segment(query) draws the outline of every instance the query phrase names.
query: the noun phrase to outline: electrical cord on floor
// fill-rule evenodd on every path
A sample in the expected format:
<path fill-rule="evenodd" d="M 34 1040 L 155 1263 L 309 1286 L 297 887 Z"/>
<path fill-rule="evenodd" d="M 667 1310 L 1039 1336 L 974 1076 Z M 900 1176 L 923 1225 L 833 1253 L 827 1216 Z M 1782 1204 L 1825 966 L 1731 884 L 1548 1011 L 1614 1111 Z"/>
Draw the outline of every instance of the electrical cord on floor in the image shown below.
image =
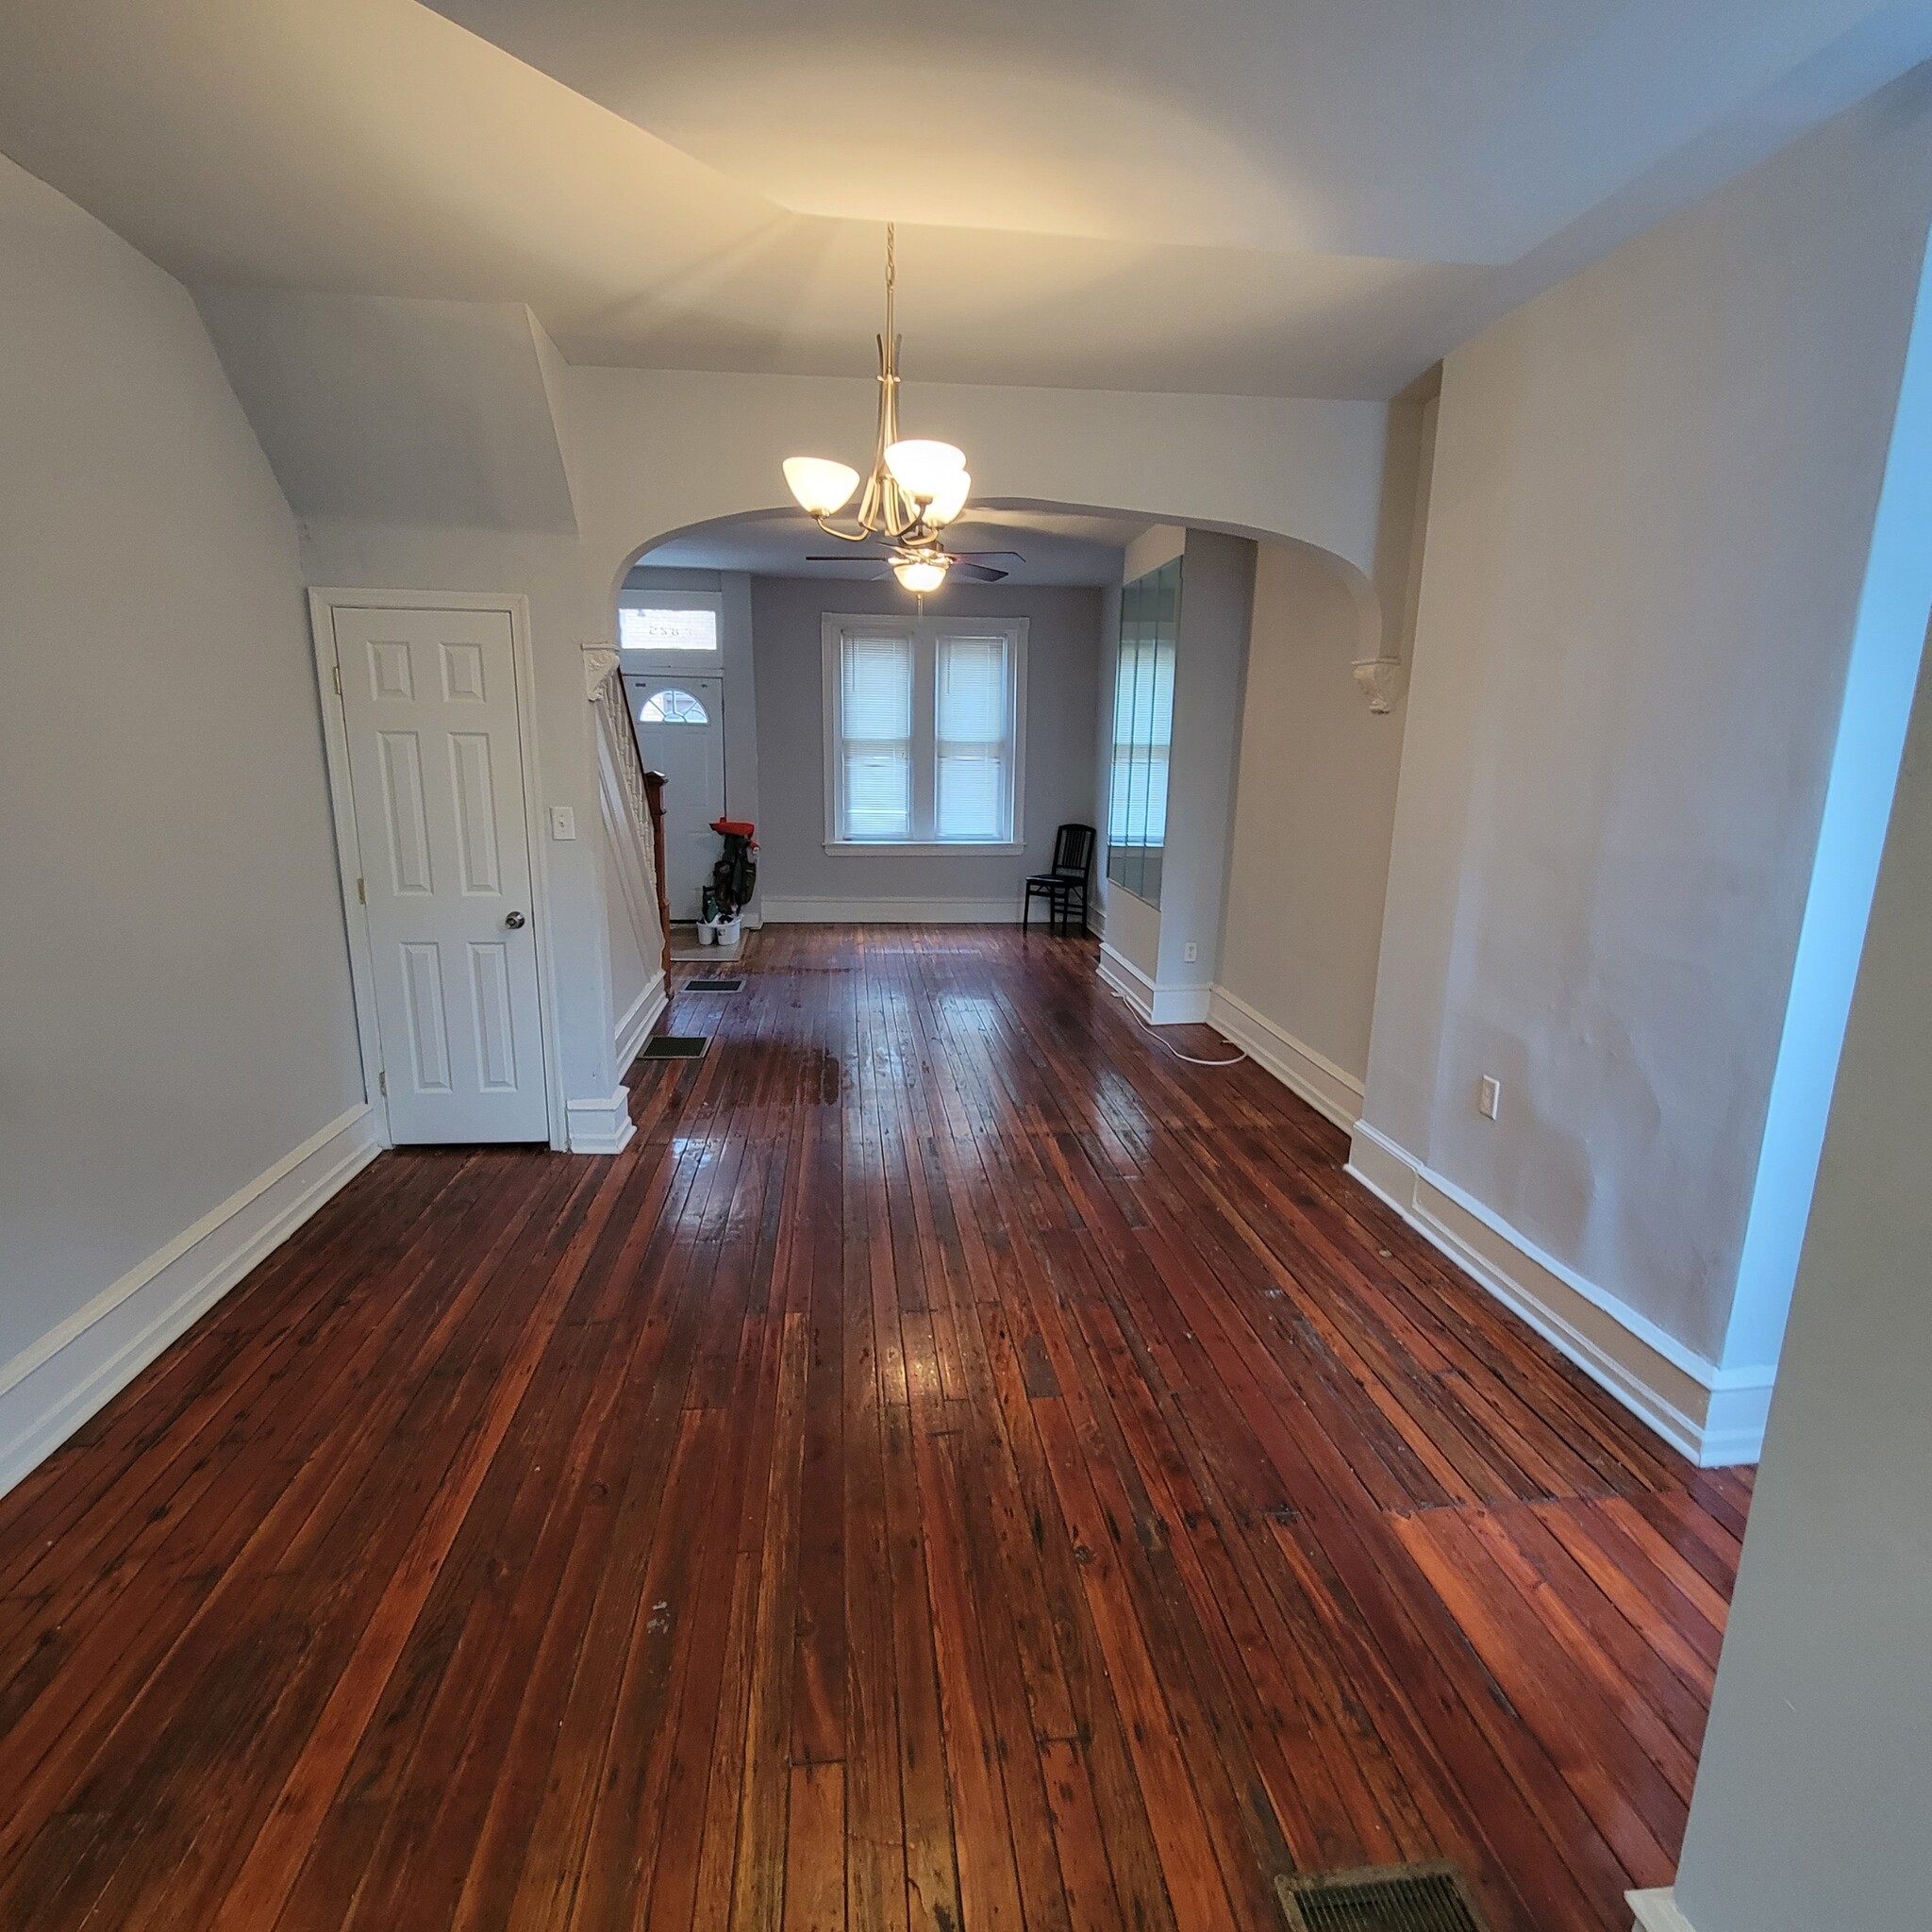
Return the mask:
<path fill-rule="evenodd" d="M 1109 986 L 1108 991 L 1124 1006 L 1135 1022 L 1174 1058 L 1191 1065 L 1206 1067 L 1227 1067 L 1241 1063 L 1250 1057 L 1238 1048 L 1232 1058 L 1208 1059 L 1185 1054 L 1163 1038 L 1158 1029 L 1143 1018 L 1126 997 Z"/>

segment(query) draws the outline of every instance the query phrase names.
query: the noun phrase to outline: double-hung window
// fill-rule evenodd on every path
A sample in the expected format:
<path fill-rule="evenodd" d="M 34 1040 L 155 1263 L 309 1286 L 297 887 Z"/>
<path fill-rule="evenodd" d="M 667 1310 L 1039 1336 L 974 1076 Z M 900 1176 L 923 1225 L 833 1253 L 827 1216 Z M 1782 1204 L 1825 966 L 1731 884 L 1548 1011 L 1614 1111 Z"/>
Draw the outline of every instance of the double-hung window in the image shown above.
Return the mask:
<path fill-rule="evenodd" d="M 827 848 L 1020 851 L 1026 620 L 892 619 L 826 615 L 824 633 Z"/>

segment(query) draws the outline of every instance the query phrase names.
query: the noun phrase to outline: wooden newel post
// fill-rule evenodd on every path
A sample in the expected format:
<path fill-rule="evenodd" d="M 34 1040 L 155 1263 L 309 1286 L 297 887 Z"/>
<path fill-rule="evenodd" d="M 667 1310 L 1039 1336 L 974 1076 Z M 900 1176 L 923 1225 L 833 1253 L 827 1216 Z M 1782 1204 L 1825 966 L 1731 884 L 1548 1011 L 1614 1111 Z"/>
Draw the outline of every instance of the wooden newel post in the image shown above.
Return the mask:
<path fill-rule="evenodd" d="M 662 939 L 662 967 L 668 986 L 672 963 L 669 937 L 669 918 L 665 881 L 665 852 L 663 790 L 667 782 L 666 774 L 647 769 L 642 779 L 650 818 L 657 898 Z"/>

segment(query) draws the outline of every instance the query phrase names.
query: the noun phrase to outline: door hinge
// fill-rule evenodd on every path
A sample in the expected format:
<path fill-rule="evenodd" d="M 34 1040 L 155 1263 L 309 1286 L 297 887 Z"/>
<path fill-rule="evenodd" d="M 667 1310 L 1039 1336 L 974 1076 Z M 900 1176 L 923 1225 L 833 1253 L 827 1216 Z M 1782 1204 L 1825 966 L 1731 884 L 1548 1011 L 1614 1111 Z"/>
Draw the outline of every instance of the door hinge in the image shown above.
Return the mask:
<path fill-rule="evenodd" d="M 343 695 L 343 683 L 341 665 L 338 660 L 332 667 L 334 689 L 338 696 Z"/>
<path fill-rule="evenodd" d="M 366 905 L 367 901 L 366 889 L 366 878 L 358 877 L 357 881 L 358 903 Z"/>
<path fill-rule="evenodd" d="M 386 1098 L 387 1092 L 387 1081 L 386 1071 L 378 1071 L 378 1090 L 380 1094 Z"/>

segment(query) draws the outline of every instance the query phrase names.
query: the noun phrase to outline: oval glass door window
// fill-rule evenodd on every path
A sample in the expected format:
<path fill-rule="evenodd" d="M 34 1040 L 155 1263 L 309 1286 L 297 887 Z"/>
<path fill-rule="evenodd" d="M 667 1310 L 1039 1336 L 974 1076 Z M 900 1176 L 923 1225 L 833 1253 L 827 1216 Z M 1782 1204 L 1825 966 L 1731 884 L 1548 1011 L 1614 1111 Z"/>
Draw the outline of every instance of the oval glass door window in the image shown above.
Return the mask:
<path fill-rule="evenodd" d="M 644 699 L 638 711 L 639 723 L 646 724 L 690 724 L 702 725 L 709 723 L 708 714 L 701 701 L 690 691 L 671 686 Z"/>

